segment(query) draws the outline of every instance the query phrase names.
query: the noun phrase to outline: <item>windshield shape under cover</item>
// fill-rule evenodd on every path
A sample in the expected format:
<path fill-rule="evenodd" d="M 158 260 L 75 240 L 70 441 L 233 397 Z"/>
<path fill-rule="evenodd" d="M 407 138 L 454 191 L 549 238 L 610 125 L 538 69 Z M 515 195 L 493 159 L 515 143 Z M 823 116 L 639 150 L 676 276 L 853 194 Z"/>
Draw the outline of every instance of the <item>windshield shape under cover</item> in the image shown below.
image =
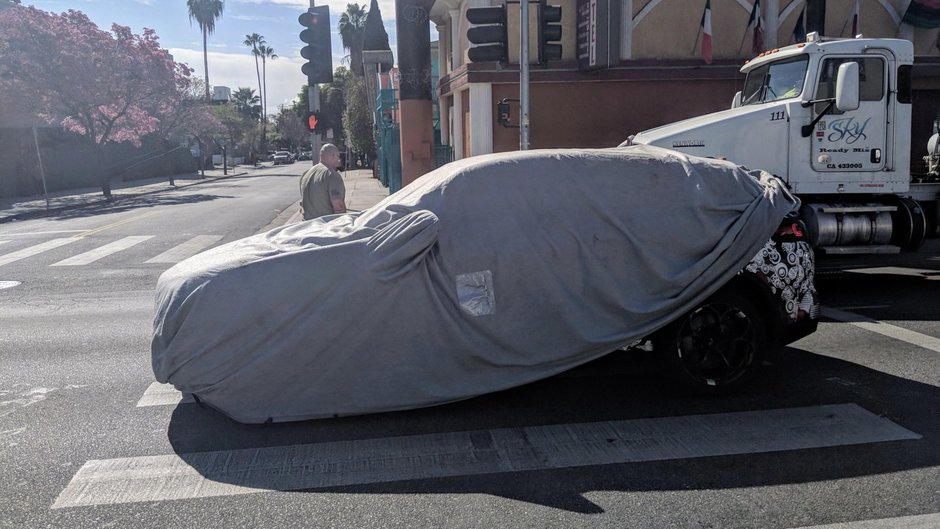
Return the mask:
<path fill-rule="evenodd" d="M 796 97 L 801 94 L 805 79 L 808 63 L 808 57 L 804 55 L 786 59 L 761 66 L 751 71 L 747 75 L 742 96 L 742 105 L 758 104 Z"/>

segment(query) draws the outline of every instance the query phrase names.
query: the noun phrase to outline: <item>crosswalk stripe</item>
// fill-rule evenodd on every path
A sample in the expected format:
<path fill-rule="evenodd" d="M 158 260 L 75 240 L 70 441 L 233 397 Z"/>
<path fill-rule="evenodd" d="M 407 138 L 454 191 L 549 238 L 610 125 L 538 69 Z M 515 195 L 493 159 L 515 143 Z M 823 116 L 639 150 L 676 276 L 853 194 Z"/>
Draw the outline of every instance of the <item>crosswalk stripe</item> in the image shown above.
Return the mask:
<path fill-rule="evenodd" d="M 853 325 L 857 327 L 917 346 L 929 350 L 940 353 L 940 339 L 869 318 L 862 315 L 829 307 L 823 307 L 821 312 L 825 317 Z"/>
<path fill-rule="evenodd" d="M 223 235 L 198 235 L 188 241 L 168 250 L 149 260 L 145 263 L 176 263 L 195 254 L 222 239 Z"/>
<path fill-rule="evenodd" d="M 55 501 L 53 508 L 214 497 L 276 490 L 281 491 L 560 468 L 782 451 L 890 441 L 920 439 L 919 435 L 852 403 L 796 408 L 729 413 L 452 432 L 295 445 L 86 461 Z"/>
<path fill-rule="evenodd" d="M 931 513 L 933 514 L 916 515 L 891 518 L 865 520 L 813 526 L 805 526 L 796 529 L 935 529 L 940 527 L 940 513 Z"/>
<path fill-rule="evenodd" d="M 195 401 L 191 394 L 184 394 L 176 389 L 170 384 L 164 384 L 157 382 L 153 382 L 147 389 L 144 394 L 138 402 L 136 407 L 141 407 L 158 406 L 194 403 Z"/>
<path fill-rule="evenodd" d="M 5 265 L 18 260 L 36 255 L 43 252 L 60 247 L 67 244 L 80 240 L 76 238 L 57 238 L 41 243 L 4 255 L 0 256 L 0 266 Z"/>
<path fill-rule="evenodd" d="M 71 257 L 53 264 L 52 266 L 77 266 L 89 264 L 110 255 L 129 248 L 140 243 L 153 238 L 152 234 L 147 236 L 128 236 L 90 251 Z"/>

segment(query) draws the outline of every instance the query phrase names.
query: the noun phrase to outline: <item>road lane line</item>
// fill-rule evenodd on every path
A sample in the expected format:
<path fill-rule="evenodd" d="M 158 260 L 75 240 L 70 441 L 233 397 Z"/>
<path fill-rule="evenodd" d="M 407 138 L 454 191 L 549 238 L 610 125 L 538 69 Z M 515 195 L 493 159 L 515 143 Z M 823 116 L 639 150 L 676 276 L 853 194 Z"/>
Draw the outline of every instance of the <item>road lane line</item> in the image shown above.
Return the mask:
<path fill-rule="evenodd" d="M 147 389 L 144 394 L 138 402 L 136 407 L 143 407 L 173 405 L 191 403 L 195 402 L 191 394 L 184 394 L 176 389 L 170 384 L 164 384 L 157 382 L 153 382 Z"/>
<path fill-rule="evenodd" d="M 157 214 L 160 211 L 151 211 L 126 219 L 102 226 L 98 228 L 88 230 L 75 237 L 82 238 L 99 233 L 105 230 L 120 226 L 126 224 Z"/>
<path fill-rule="evenodd" d="M 90 251 L 74 256 L 50 265 L 51 266 L 76 266 L 87 265 L 107 256 L 127 249 L 131 247 L 154 237 L 149 235 L 147 236 L 128 236 Z"/>
<path fill-rule="evenodd" d="M 939 353 L 940 353 L 940 339 L 927 335 L 872 319 L 862 315 L 829 307 L 822 307 L 822 315 L 828 318 L 850 324 L 869 331 Z"/>
<path fill-rule="evenodd" d="M 151 264 L 156 263 L 176 263 L 191 256 L 212 245 L 222 239 L 223 235 L 198 235 L 187 241 L 162 253 L 146 262 Z"/>
<path fill-rule="evenodd" d="M 4 255 L 0 255 L 0 266 L 25 258 L 33 256 L 46 251 L 60 247 L 64 245 L 72 243 L 79 239 L 74 238 L 57 238 L 35 245 Z"/>
<path fill-rule="evenodd" d="M 935 529 L 940 527 L 940 513 L 932 513 L 934 514 L 916 515 L 892 518 L 864 520 L 859 521 L 838 523 L 825 525 L 806 526 L 795 529 Z"/>
<path fill-rule="evenodd" d="M 283 491 L 486 474 L 768 452 L 919 439 L 919 435 L 852 403 L 809 407 L 701 415 L 453 432 L 308 444 L 88 461 L 81 467 L 51 507 L 58 508 L 211 497 L 270 491 Z"/>

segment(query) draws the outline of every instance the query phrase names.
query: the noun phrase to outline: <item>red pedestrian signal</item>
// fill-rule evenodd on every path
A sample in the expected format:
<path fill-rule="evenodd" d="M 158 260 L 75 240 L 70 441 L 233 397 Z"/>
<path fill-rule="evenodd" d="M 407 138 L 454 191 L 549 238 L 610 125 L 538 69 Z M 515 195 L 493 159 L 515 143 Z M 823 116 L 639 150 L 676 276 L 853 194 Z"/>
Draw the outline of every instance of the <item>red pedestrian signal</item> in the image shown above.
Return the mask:
<path fill-rule="evenodd" d="M 306 123 L 308 130 L 312 132 L 316 131 L 317 123 L 318 125 L 319 119 L 317 113 L 313 112 L 309 112 L 306 119 Z"/>

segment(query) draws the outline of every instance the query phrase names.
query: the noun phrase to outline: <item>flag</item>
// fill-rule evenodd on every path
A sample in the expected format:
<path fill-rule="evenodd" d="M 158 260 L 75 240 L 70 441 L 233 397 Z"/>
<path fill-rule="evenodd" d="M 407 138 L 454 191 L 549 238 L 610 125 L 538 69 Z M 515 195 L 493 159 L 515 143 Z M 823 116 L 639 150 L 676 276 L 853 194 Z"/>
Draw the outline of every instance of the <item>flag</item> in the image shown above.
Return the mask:
<path fill-rule="evenodd" d="M 799 16 L 795 25 L 793 32 L 793 40 L 795 43 L 806 42 L 806 32 L 804 22 L 805 6 Z"/>
<path fill-rule="evenodd" d="M 940 27 L 940 0 L 913 0 L 904 15 L 902 22 L 916 27 L 927 28 L 936 28 Z"/>
<path fill-rule="evenodd" d="M 760 0 L 755 0 L 755 2 L 750 13 L 748 24 L 748 28 L 753 28 L 752 39 L 752 52 L 755 54 L 759 54 L 763 49 L 763 27 L 760 9 Z"/>
<path fill-rule="evenodd" d="M 712 22 L 711 15 L 710 0 L 706 0 L 706 3 L 701 22 L 702 36 L 702 56 L 707 64 L 711 64 L 713 59 L 712 46 Z"/>
<path fill-rule="evenodd" d="M 855 0 L 853 11 L 850 16 L 850 18 L 852 29 L 850 37 L 854 37 L 858 35 L 859 21 L 859 0 Z"/>

